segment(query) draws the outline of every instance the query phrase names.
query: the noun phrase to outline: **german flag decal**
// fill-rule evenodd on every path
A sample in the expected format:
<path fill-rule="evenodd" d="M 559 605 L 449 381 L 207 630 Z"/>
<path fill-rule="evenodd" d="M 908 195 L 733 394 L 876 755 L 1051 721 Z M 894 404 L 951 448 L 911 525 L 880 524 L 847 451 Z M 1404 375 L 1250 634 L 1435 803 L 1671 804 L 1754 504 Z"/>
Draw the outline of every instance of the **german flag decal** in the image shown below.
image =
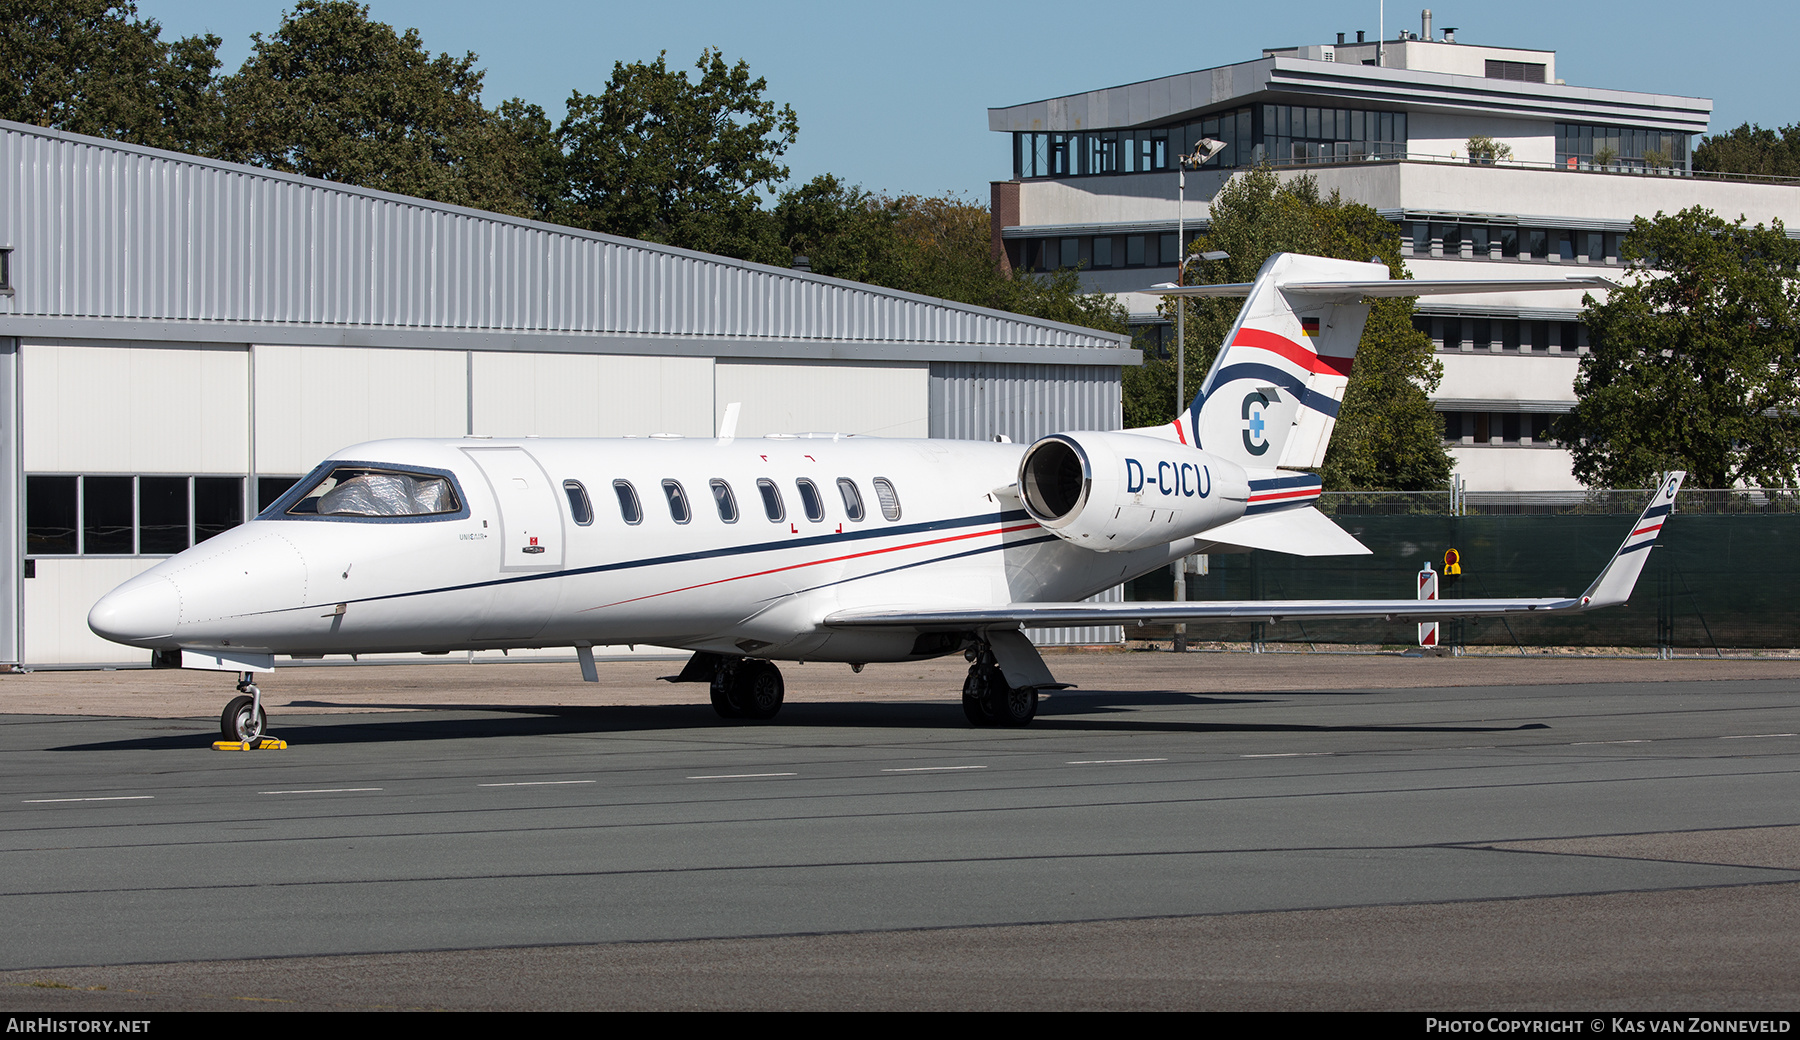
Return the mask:
<path fill-rule="evenodd" d="M 1310 338 L 1316 338 L 1320 330 L 1320 319 L 1316 317 L 1302 317 L 1301 320 L 1302 331 L 1304 336 Z"/>

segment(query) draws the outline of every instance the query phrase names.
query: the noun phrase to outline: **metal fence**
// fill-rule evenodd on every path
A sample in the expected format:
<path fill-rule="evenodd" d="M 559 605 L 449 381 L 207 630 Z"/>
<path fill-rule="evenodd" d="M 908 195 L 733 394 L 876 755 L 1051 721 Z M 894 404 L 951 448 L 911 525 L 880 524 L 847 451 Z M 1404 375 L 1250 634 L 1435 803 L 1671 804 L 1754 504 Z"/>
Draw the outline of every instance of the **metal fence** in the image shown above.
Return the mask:
<path fill-rule="evenodd" d="M 1306 558 L 1263 552 L 1210 556 L 1207 574 L 1189 577 L 1188 599 L 1409 598 L 1415 593 L 1415 574 L 1428 562 L 1441 571 L 1445 551 L 1457 549 L 1464 574 L 1443 584 L 1443 597 L 1578 596 L 1619 546 L 1650 490 L 1612 492 L 1467 495 L 1460 514 L 1452 514 L 1448 494 L 1326 495 L 1320 507 L 1373 551 L 1370 556 Z M 1684 490 L 1628 606 L 1574 615 L 1467 620 L 1444 636 L 1474 645 L 1654 647 L 1663 648 L 1792 648 L 1800 639 L 1800 501 L 1792 491 L 1754 489 Z M 1191 639 L 1416 645 L 1413 624 L 1348 621 L 1266 625 L 1254 633 L 1247 624 L 1189 626 Z M 1171 600 L 1172 578 L 1161 571 L 1127 585 L 1126 599 Z M 1130 630 L 1128 637 L 1163 637 L 1162 631 Z"/>

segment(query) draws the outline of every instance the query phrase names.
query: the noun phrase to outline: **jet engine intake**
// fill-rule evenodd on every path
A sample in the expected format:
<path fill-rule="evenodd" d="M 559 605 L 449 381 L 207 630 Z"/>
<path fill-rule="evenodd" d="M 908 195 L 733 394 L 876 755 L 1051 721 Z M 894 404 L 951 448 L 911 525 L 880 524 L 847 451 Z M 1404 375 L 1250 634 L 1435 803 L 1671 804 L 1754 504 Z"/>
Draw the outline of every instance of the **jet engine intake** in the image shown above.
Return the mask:
<path fill-rule="evenodd" d="M 1249 494 L 1248 479 L 1240 466 L 1189 446 L 1129 433 L 1082 432 L 1052 434 L 1030 445 L 1021 462 L 1018 486 L 1023 508 L 1037 523 L 1069 542 L 1102 552 L 1133 551 L 1186 538 L 1241 516 Z"/>

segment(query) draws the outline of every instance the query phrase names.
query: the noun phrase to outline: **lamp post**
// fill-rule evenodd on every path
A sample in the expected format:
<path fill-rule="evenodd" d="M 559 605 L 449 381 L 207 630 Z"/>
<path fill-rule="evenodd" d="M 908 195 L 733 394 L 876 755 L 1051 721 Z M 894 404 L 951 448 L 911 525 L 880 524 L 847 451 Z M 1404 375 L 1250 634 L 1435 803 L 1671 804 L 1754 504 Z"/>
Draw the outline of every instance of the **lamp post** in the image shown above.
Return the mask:
<path fill-rule="evenodd" d="M 1177 287 L 1185 287 L 1185 269 L 1188 251 L 1185 240 L 1185 173 L 1188 168 L 1198 168 L 1222 151 L 1226 144 L 1215 139 L 1201 139 L 1192 153 L 1178 157 L 1178 254 Z M 1177 312 L 1176 323 L 1177 386 L 1176 393 L 1176 421 L 1188 404 L 1185 388 L 1185 298 L 1178 295 L 1175 299 Z M 1184 557 L 1172 564 L 1175 602 L 1185 602 L 1188 558 Z M 1176 623 L 1171 649 L 1178 654 L 1187 650 L 1186 624 Z"/>
<path fill-rule="evenodd" d="M 1176 286 L 1184 288 L 1187 251 L 1185 240 L 1185 173 L 1188 168 L 1199 168 L 1225 148 L 1224 142 L 1212 139 L 1201 139 L 1192 153 L 1178 157 L 1178 265 Z M 1178 418 L 1188 402 L 1185 392 L 1185 298 L 1176 296 L 1177 317 L 1176 326 L 1177 383 L 1176 412 Z"/>

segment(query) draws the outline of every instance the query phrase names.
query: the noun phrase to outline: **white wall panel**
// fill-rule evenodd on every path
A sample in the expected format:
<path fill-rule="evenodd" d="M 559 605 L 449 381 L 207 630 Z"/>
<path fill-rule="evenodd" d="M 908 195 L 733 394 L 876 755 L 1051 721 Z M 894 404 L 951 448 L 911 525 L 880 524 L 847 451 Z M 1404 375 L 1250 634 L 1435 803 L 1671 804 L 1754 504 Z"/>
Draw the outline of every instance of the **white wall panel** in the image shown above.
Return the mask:
<path fill-rule="evenodd" d="M 39 558 L 35 564 L 36 577 L 23 581 L 23 645 L 20 659 L 26 664 L 76 664 L 148 662 L 150 651 L 114 643 L 93 634 L 86 624 L 87 613 L 102 595 L 157 563 L 159 559 L 139 558 L 65 559 Z"/>
<path fill-rule="evenodd" d="M 474 379 L 472 389 L 474 433 L 493 436 L 600 437 L 672 433 L 703 437 L 714 433 L 716 418 L 713 413 L 713 360 L 702 358 L 495 352 L 476 352 L 472 357 Z"/>
<path fill-rule="evenodd" d="M 715 368 L 717 408 L 721 411 L 732 401 L 742 404 L 737 432 L 741 436 L 759 436 L 770 433 L 833 432 L 900 438 L 923 438 L 929 435 L 930 364 L 924 363 L 886 362 L 867 363 L 769 363 L 721 360 Z"/>
<path fill-rule="evenodd" d="M 248 462 L 248 352 L 242 348 L 35 345 L 22 346 L 22 373 L 24 469 L 38 472 L 244 473 Z"/>
<path fill-rule="evenodd" d="M 343 447 L 364 441 L 392 437 L 461 437 L 467 432 L 467 355 L 453 351 L 259 345 L 254 348 L 257 473 L 302 474 Z"/>

